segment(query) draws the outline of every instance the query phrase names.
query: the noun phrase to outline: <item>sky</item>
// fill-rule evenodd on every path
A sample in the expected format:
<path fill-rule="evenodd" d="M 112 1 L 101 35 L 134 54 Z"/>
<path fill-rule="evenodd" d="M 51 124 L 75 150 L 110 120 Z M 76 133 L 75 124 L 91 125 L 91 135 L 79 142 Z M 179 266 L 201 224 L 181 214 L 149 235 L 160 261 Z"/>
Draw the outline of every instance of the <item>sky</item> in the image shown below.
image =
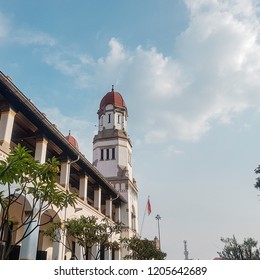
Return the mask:
<path fill-rule="evenodd" d="M 97 112 L 101 98 L 115 86 L 115 90 L 121 93 L 128 109 L 128 132 L 133 145 L 133 172 L 139 188 L 139 228 L 143 224 L 141 236 L 150 240 L 159 235 L 156 214 L 161 216 L 159 223 L 162 251 L 167 252 L 167 259 L 184 259 L 184 247 L 183 240 L 187 240 L 190 259 L 213 259 L 224 245 L 219 238 L 236 236 L 239 242 L 251 236 L 260 242 L 260 199 L 254 186 L 257 175 L 253 172 L 260 162 L 260 0 L 134 0 L 130 1 L 52 0 L 39 1 L 29 0 L 0 0 L 0 71 L 12 77 L 14 83 L 58 128 L 65 135 L 72 134 L 78 141 L 81 152 L 92 162 L 92 141 L 97 129 L 98 119 Z M 152 211 L 149 216 L 144 214 L 149 195 Z"/>

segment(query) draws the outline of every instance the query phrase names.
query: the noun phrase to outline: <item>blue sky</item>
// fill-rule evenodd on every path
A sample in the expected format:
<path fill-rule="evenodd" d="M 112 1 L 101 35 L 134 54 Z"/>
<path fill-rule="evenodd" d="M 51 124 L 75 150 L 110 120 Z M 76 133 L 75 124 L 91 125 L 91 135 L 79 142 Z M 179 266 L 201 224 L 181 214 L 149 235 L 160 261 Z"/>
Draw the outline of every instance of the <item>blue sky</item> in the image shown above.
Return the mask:
<path fill-rule="evenodd" d="M 240 242 L 246 237 L 253 237 L 260 241 L 260 201 L 254 188 L 255 178 L 254 170 L 260 163 L 259 134 L 260 126 L 260 80 L 259 1 L 249 0 L 220 0 L 104 1 L 62 0 L 36 1 L 0 0 L 0 59 L 1 71 L 12 77 L 15 84 L 67 136 L 69 129 L 77 139 L 81 150 L 91 162 L 92 158 L 92 140 L 96 130 L 98 105 L 101 99 L 111 88 L 112 83 L 123 96 L 129 111 L 128 131 L 133 144 L 134 175 L 139 187 L 139 222 L 141 226 L 148 194 L 151 201 L 152 213 L 144 219 L 142 237 L 153 238 L 158 235 L 155 215 L 160 213 L 161 244 L 169 259 L 184 259 L 183 239 L 187 240 L 191 259 L 212 259 L 223 246 L 219 238 L 235 235 Z"/>

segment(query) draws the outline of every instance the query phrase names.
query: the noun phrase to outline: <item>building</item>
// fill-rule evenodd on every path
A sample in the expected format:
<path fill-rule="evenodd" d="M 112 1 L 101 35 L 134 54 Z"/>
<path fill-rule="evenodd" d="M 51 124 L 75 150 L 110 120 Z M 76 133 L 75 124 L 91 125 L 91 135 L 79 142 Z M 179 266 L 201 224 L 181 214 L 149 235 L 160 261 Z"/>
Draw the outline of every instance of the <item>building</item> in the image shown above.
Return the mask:
<path fill-rule="evenodd" d="M 93 164 L 90 163 L 80 151 L 76 139 L 70 134 L 66 137 L 57 129 L 56 125 L 51 123 L 44 113 L 40 112 L 35 106 L 14 84 L 11 79 L 0 72 L 0 159 L 6 159 L 11 148 L 21 143 L 33 152 L 35 159 L 42 163 L 47 159 L 54 156 L 61 161 L 60 173 L 57 183 L 57 188 L 74 192 L 77 196 L 77 207 L 67 207 L 54 218 L 59 221 L 82 216 L 95 216 L 100 220 L 106 216 L 112 224 L 119 221 L 124 225 L 122 236 L 129 237 L 137 233 L 138 218 L 137 213 L 138 200 L 136 183 L 133 178 L 131 161 L 132 149 L 131 142 L 127 134 L 127 108 L 121 95 L 112 89 L 101 101 L 98 112 L 99 130 L 93 141 Z M 41 233 L 49 226 L 47 224 L 37 229 L 18 245 L 13 255 L 13 259 L 71 259 L 71 253 L 63 245 L 51 241 Z M 123 247 L 111 252 L 107 250 L 104 254 L 103 259 L 122 259 L 125 253 Z M 11 208 L 14 219 L 14 226 L 19 227 L 21 214 L 23 210 L 18 203 Z M 42 222 L 55 216 L 55 208 L 47 209 L 40 217 Z M 78 258 L 82 258 L 81 248 L 72 240 L 74 244 L 74 252 Z M 23 229 L 21 227 L 10 242 L 17 241 Z M 0 186 L 0 191 L 4 189 L 4 186 Z M 30 198 L 27 202 L 30 208 Z M 92 248 L 93 252 L 98 249 Z"/>
<path fill-rule="evenodd" d="M 98 112 L 98 133 L 94 136 L 93 145 L 93 164 L 107 179 L 118 193 L 128 202 L 121 206 L 121 221 L 124 225 L 122 233 L 123 237 L 130 237 L 137 233 L 138 229 L 138 190 L 136 182 L 133 176 L 132 163 L 132 145 L 127 132 L 127 124 L 128 114 L 126 105 L 123 98 L 120 93 L 114 91 L 114 87 L 112 85 L 112 90 L 109 92 L 102 98 Z"/>

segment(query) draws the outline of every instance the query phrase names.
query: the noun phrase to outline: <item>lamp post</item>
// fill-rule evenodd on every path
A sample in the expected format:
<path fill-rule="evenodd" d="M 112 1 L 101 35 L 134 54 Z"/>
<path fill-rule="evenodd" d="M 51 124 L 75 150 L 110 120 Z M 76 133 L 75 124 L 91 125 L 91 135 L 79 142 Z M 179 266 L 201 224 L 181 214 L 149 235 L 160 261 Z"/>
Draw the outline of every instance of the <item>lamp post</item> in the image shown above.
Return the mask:
<path fill-rule="evenodd" d="M 159 214 L 157 214 L 156 217 L 155 217 L 158 222 L 158 230 L 159 244 L 159 248 L 161 251 L 161 244 L 160 229 L 160 222 L 161 218 Z"/>

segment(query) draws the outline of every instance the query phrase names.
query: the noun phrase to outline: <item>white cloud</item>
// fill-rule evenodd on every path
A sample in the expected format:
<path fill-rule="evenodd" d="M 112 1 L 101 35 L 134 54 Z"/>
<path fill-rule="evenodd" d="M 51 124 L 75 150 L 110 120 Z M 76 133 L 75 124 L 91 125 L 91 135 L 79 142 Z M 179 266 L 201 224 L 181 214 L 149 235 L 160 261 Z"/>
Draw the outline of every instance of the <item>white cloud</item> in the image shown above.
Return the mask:
<path fill-rule="evenodd" d="M 0 12 L 0 44 L 11 43 L 13 43 L 23 45 L 33 45 L 48 46 L 52 47 L 56 44 L 56 40 L 54 38 L 47 34 L 42 32 L 38 32 L 31 30 L 27 29 L 27 30 L 13 25 L 12 19 L 9 17 Z"/>
<path fill-rule="evenodd" d="M 48 46 L 52 47 L 56 44 L 56 40 L 48 34 L 40 32 L 35 32 L 30 30 L 26 30 L 18 29 L 17 31 L 13 31 L 12 36 L 13 36 L 12 40 L 22 45 L 33 45 Z"/>
<path fill-rule="evenodd" d="M 1 13 L 0 14 L 0 44 L 4 43 L 6 40 L 11 29 L 11 23 L 9 19 Z"/>
<path fill-rule="evenodd" d="M 50 65 L 54 66 L 56 70 L 60 71 L 63 74 L 69 76 L 76 77 L 80 71 L 81 67 L 82 67 L 80 61 L 74 62 L 73 59 L 72 55 L 70 53 L 70 59 L 65 58 L 63 57 L 67 55 L 66 53 L 56 51 L 56 52 L 49 53 L 45 58 L 45 62 Z"/>
<path fill-rule="evenodd" d="M 98 60 L 98 64 L 103 65 L 109 65 L 110 67 L 114 65 L 116 66 L 126 59 L 128 55 L 127 54 L 124 49 L 122 45 L 119 41 L 114 38 L 112 38 L 109 42 L 110 51 L 106 58 L 101 58 Z"/>
<path fill-rule="evenodd" d="M 249 108 L 259 106 L 260 70 L 259 20 L 257 8 L 254 1 L 247 0 L 243 1 L 237 0 L 202 0 L 198 1 L 188 0 L 185 2 L 190 14 L 190 20 L 187 29 L 177 38 L 168 38 L 175 41 L 175 51 L 170 55 L 166 56 L 155 48 L 146 49 L 140 45 L 133 50 L 128 50 L 117 38 L 111 38 L 107 55 L 96 60 L 87 55 L 68 52 L 58 52 L 54 55 L 46 56 L 46 61 L 64 74 L 73 77 L 78 88 L 86 89 L 94 85 L 97 89 L 103 89 L 107 85 L 116 84 L 118 89 L 123 95 L 129 109 L 132 125 L 136 132 L 140 132 L 144 141 L 151 142 L 168 142 L 174 139 L 196 140 L 211 129 L 215 122 L 226 124 L 232 123 L 233 117 Z"/>
<path fill-rule="evenodd" d="M 256 15 L 256 10 L 250 0 L 246 9 L 237 1 L 186 1 L 187 5 L 190 10 L 190 25 L 179 37 L 176 43 L 177 55 L 175 59 L 178 63 L 178 68 L 181 69 L 182 79 L 186 82 L 186 86 L 181 90 L 180 94 L 168 100 L 164 98 L 161 103 L 157 103 L 150 107 L 154 120 L 145 137 L 151 141 L 168 141 L 174 138 L 189 140 L 194 140 L 198 139 L 211 128 L 214 122 L 218 121 L 226 124 L 230 123 L 235 115 L 253 107 L 259 106 L 260 102 L 258 92 L 260 84 L 258 77 L 260 62 L 259 56 L 260 52 L 258 39 L 259 27 L 259 20 Z M 168 58 L 168 64 L 174 63 L 174 58 Z M 183 84 L 178 77 L 177 84 Z M 175 70 L 170 72 L 174 76 Z M 151 79 L 155 77 L 151 75 Z"/>
<path fill-rule="evenodd" d="M 166 149 L 166 152 L 165 153 L 167 157 L 178 156 L 185 154 L 186 153 L 182 150 L 177 148 L 173 145 L 169 145 Z"/>
<path fill-rule="evenodd" d="M 87 158 L 90 159 L 92 158 L 92 147 L 90 143 L 92 143 L 93 136 L 92 133 L 93 129 L 92 129 L 94 125 L 90 123 L 83 118 L 79 116 L 70 117 L 63 114 L 62 114 L 58 108 L 45 108 L 43 110 L 46 115 L 48 119 L 56 125 L 58 130 L 65 136 L 67 136 L 71 131 L 71 135 L 77 140 L 79 147 L 80 152 L 81 152 L 86 155 Z"/>

